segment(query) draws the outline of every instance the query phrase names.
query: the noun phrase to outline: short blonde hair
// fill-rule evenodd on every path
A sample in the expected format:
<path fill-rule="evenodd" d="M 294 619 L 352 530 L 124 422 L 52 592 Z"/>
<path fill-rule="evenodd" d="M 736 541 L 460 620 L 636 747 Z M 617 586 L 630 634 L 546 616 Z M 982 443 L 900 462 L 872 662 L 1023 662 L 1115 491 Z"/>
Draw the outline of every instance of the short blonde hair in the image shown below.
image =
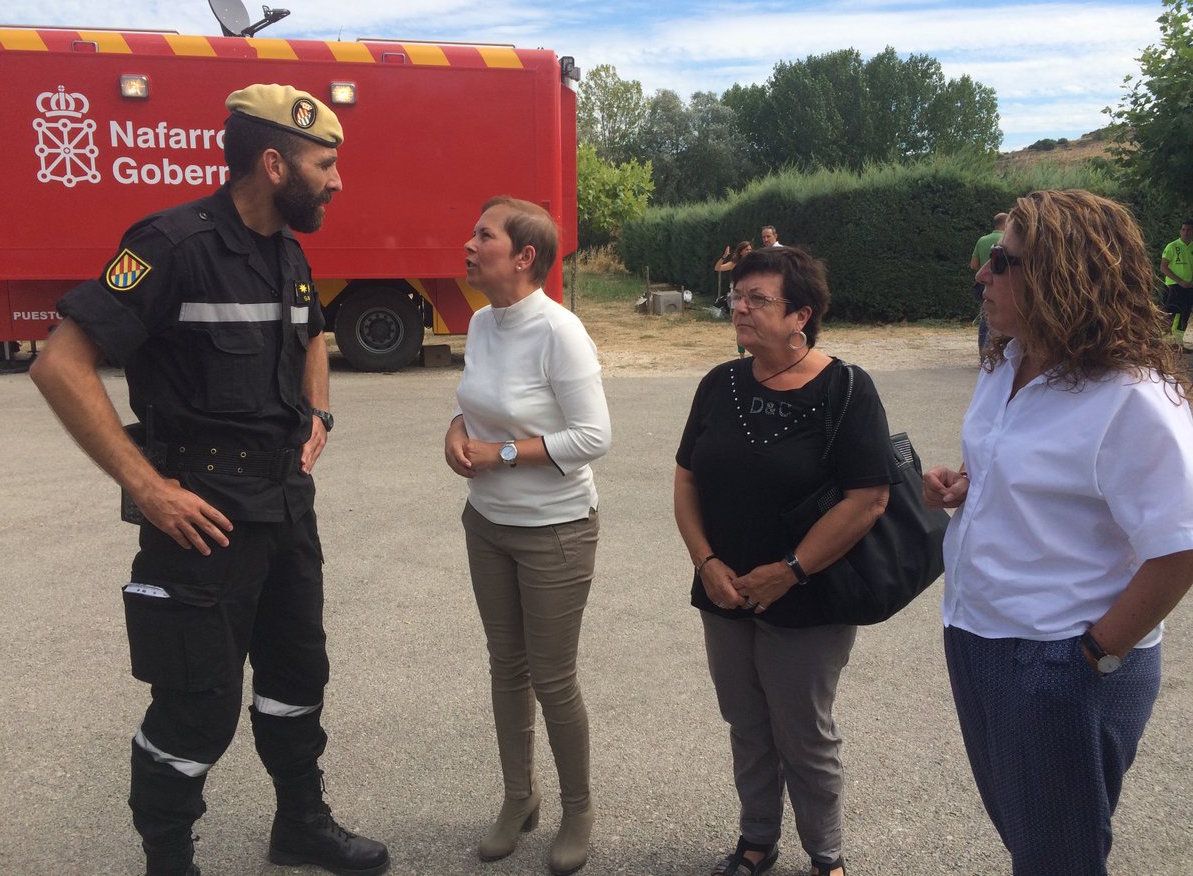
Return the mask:
<path fill-rule="evenodd" d="M 539 286 L 543 284 L 555 262 L 559 247 L 559 234 L 554 220 L 545 209 L 531 202 L 503 195 L 490 198 L 482 207 L 482 213 L 499 206 L 508 208 L 509 212 L 503 226 L 512 243 L 512 252 L 516 253 L 528 245 L 534 247 L 535 257 L 530 268 L 530 276 Z"/>

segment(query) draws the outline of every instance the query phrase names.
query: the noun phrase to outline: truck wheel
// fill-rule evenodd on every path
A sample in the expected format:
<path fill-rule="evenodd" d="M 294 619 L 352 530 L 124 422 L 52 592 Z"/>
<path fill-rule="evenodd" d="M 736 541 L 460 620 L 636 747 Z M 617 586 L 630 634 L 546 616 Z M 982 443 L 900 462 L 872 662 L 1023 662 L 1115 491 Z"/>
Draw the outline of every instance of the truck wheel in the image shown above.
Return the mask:
<path fill-rule="evenodd" d="M 407 288 L 371 286 L 358 289 L 341 305 L 335 317 L 335 336 L 340 351 L 355 369 L 363 371 L 394 371 L 413 363 L 423 344 L 424 328 L 420 297 Z"/>

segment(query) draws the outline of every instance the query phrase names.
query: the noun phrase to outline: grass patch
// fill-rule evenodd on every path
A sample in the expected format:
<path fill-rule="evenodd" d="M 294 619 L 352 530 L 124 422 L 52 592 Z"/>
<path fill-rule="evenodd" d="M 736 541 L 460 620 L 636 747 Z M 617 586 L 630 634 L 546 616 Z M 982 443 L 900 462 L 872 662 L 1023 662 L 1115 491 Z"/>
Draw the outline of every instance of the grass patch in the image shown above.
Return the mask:
<path fill-rule="evenodd" d="M 641 296 L 645 289 L 645 281 L 636 275 L 625 273 L 604 273 L 592 272 L 581 269 L 577 271 L 576 285 L 577 298 L 597 302 L 627 302 L 632 305 Z M 565 271 L 565 297 L 571 292 L 570 277 Z"/>

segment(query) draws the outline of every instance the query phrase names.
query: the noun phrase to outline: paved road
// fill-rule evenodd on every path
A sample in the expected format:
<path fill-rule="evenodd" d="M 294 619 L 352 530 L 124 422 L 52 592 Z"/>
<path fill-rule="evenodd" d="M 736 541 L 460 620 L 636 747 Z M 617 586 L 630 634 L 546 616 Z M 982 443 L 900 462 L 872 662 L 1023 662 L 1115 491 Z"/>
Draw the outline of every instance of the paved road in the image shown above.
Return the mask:
<path fill-rule="evenodd" d="M 332 743 L 324 760 L 330 797 L 341 821 L 388 842 L 403 874 L 544 874 L 546 848 L 559 815 L 557 799 L 545 799 L 543 823 L 506 861 L 481 866 L 472 849 L 498 804 L 500 794 L 481 630 L 469 589 L 458 517 L 465 487 L 441 462 L 441 440 L 458 374 L 454 370 L 366 376 L 337 369 L 332 380 L 337 429 L 319 468 L 319 511 L 327 564 L 327 620 L 333 669 L 325 713 Z M 8 425 L 0 467 L 0 555 L 3 559 L 0 622 L 0 742 L 4 755 L 0 795 L 0 874 L 139 874 L 139 854 L 125 803 L 128 745 L 146 701 L 144 687 L 129 677 L 119 595 L 135 543 L 135 529 L 116 520 L 117 490 L 66 439 L 26 377 L 0 377 L 0 404 Z M 696 613 L 685 604 L 690 568 L 669 512 L 672 456 L 696 380 L 688 376 L 608 378 L 616 448 L 597 468 L 604 531 L 582 645 L 582 677 L 592 720 L 594 785 L 600 815 L 588 874 L 701 874 L 737 836 L 727 739 L 707 676 Z M 938 586 L 892 622 L 862 632 L 843 682 L 837 713 L 846 739 L 848 856 L 855 874 L 1002 874 L 1010 868 L 980 805 L 964 758 L 943 668 L 936 608 Z M 1193 699 L 1189 687 L 1191 609 L 1178 608 L 1165 641 L 1167 678 L 1118 813 L 1113 872 L 1193 873 Z M 210 812 L 198 825 L 200 861 L 207 876 L 284 872 L 263 862 L 272 810 L 270 786 L 254 755 L 247 722 L 207 784 Z M 893 428 L 911 430 L 926 463 L 957 460 L 957 429 L 975 376 L 972 369 L 876 372 Z M 777 875 L 807 872 L 789 819 Z M 554 787 L 553 767 L 540 733 L 542 785 Z M 107 383 L 123 397 L 118 374 Z"/>

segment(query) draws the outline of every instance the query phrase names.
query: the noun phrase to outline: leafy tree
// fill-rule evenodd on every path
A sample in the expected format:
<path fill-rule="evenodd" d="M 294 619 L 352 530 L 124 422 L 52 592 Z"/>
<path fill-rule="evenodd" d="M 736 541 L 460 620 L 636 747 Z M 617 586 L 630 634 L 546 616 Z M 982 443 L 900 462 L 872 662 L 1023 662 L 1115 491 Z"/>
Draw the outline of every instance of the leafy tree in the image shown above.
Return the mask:
<path fill-rule="evenodd" d="M 765 86 L 730 87 L 721 100 L 736 112 L 749 153 L 763 169 L 828 167 L 861 170 L 867 163 L 918 158 L 929 154 L 973 150 L 992 153 L 1001 141 L 995 92 L 966 76 L 947 81 L 936 58 L 913 54 L 903 61 L 890 46 L 865 63 L 853 48 L 776 64 Z"/>
<path fill-rule="evenodd" d="M 641 217 L 645 212 L 653 186 L 650 162 L 643 164 L 635 160 L 617 164 L 602 159 L 592 144 L 581 144 L 578 150 L 577 167 L 578 242 L 581 247 L 590 247 L 616 240 L 624 223 Z"/>
<path fill-rule="evenodd" d="M 1193 32 L 1190 3 L 1186 0 L 1165 0 L 1165 11 L 1159 20 L 1161 42 L 1144 50 L 1140 58 L 1142 76 L 1131 85 L 1118 109 L 1107 111 L 1122 127 L 1116 131 L 1118 159 L 1134 183 L 1147 188 L 1166 208 L 1187 210 L 1193 203 L 1193 100 Z"/>
<path fill-rule="evenodd" d="M 666 204 L 706 199 L 743 184 L 749 179 L 751 166 L 735 113 L 710 92 L 695 93 L 688 105 L 672 90 L 659 90 L 649 101 L 645 120 L 634 142 L 635 154 L 652 164 L 655 189 L 653 201 Z"/>
<path fill-rule="evenodd" d="M 966 74 L 959 79 L 951 80 L 933 98 L 927 109 L 929 120 L 929 138 L 932 151 L 945 154 L 974 149 L 985 152 L 996 151 L 1003 137 L 998 125 L 997 97 L 992 89 L 973 80 Z"/>
<path fill-rule="evenodd" d="M 640 81 L 620 79 L 613 65 L 599 65 L 588 71 L 579 87 L 577 109 L 577 125 L 579 142 L 592 145 L 599 156 L 607 161 L 618 163 L 631 159 L 633 139 L 638 135 L 647 113 L 647 104 Z"/>
<path fill-rule="evenodd" d="M 699 200 L 725 194 L 728 190 L 741 187 L 756 175 L 736 113 L 711 92 L 697 92 L 692 95 L 688 108 L 694 138 L 684 155 L 682 181 L 682 197 L 675 200 Z"/>

